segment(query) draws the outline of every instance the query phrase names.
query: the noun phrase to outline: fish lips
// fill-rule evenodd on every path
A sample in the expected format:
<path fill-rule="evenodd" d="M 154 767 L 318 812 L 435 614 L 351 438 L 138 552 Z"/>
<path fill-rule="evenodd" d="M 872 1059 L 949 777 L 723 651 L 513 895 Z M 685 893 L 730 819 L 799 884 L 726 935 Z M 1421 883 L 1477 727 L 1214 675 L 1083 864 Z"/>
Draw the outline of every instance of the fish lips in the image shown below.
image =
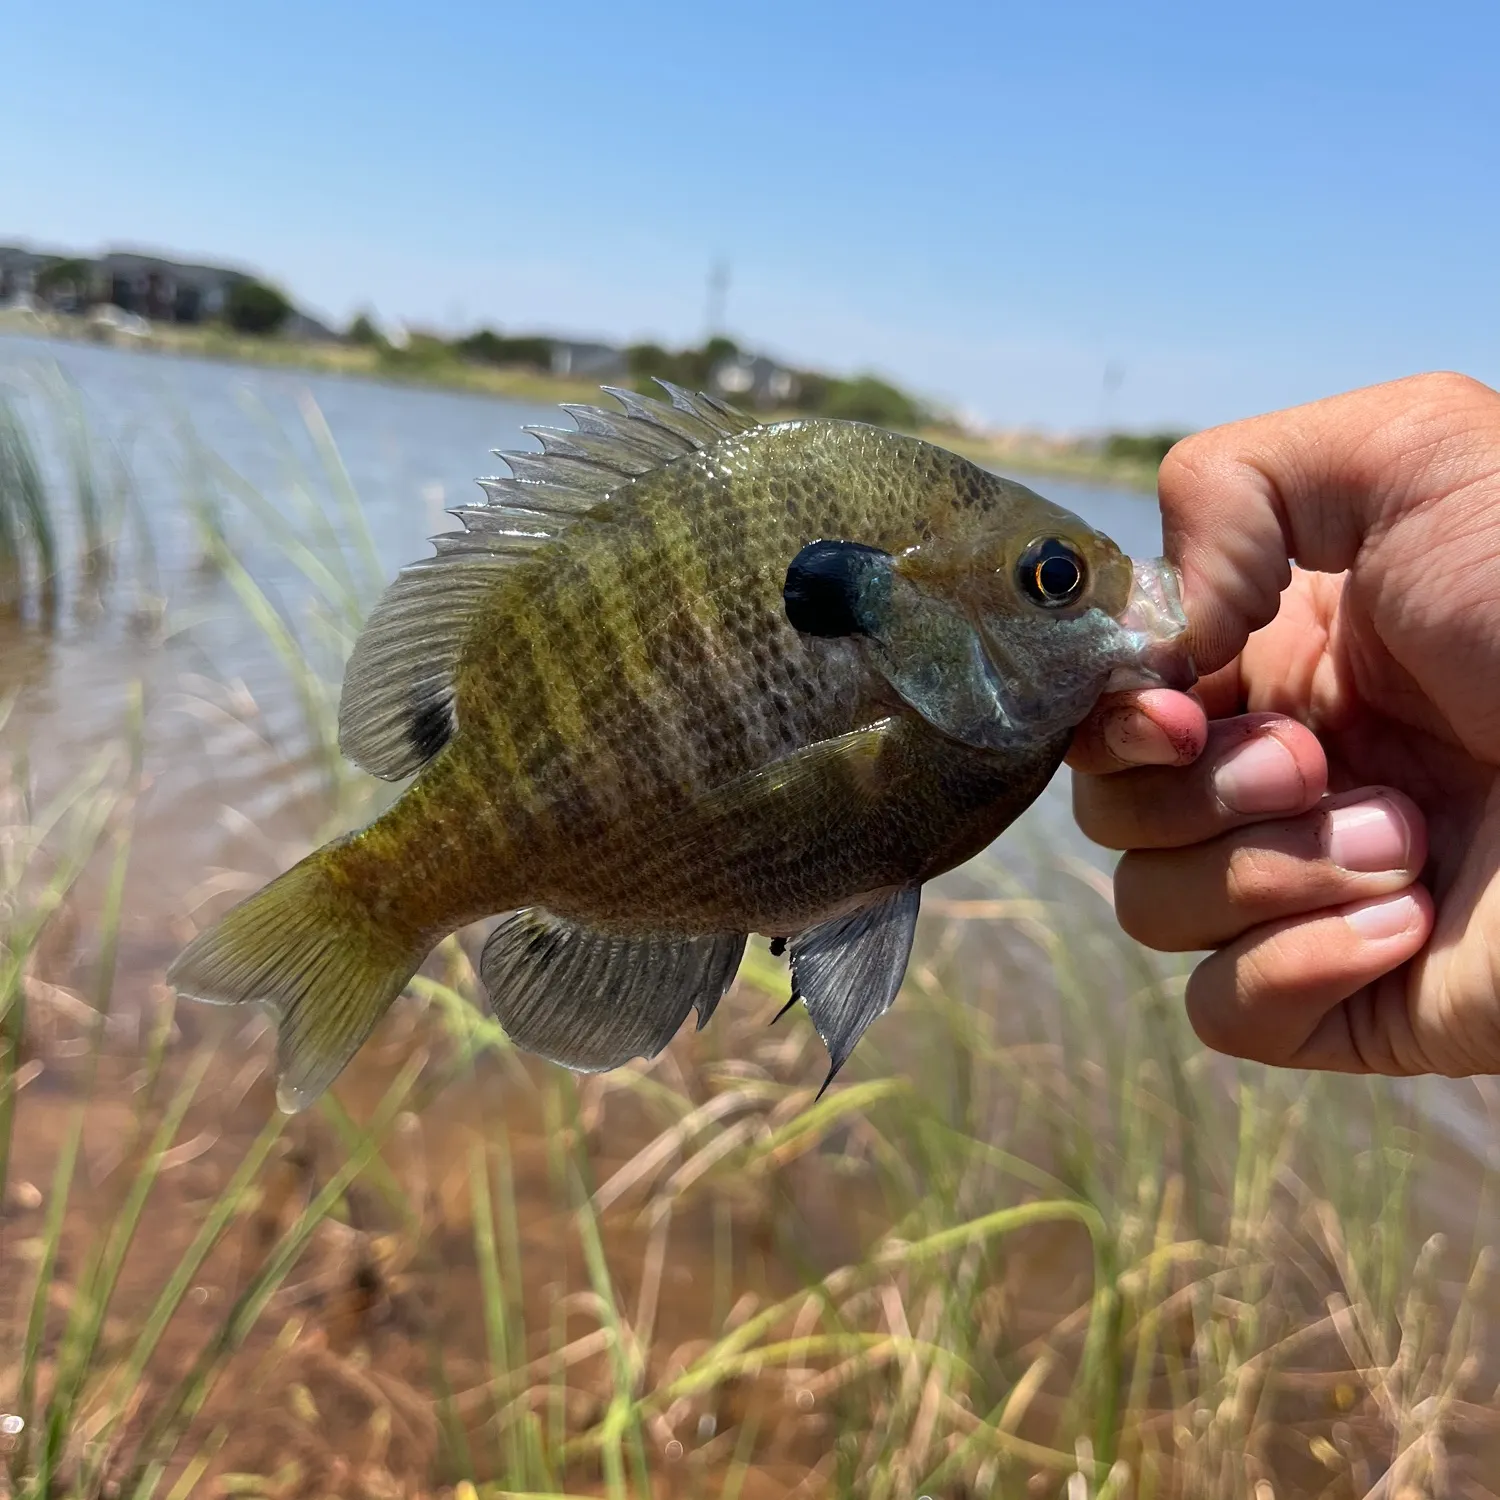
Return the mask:
<path fill-rule="evenodd" d="M 1113 669 L 1104 691 L 1112 693 L 1159 687 L 1186 692 L 1199 680 L 1186 637 L 1188 624 L 1182 603 L 1179 574 L 1172 564 L 1161 557 L 1147 560 L 1133 560 L 1133 585 L 1125 609 L 1117 620 L 1132 658 Z"/>

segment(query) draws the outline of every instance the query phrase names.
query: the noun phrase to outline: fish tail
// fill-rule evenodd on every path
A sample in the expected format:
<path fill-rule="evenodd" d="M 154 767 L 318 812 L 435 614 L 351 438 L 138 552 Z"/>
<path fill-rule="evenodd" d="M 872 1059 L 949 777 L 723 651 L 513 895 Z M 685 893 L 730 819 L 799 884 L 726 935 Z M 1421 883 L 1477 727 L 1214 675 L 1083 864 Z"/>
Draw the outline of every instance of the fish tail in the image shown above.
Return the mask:
<path fill-rule="evenodd" d="M 343 1069 L 414 974 L 430 946 L 430 936 L 392 929 L 364 902 L 341 868 L 346 847 L 342 840 L 318 850 L 239 905 L 194 940 L 170 966 L 166 978 L 182 995 L 219 1005 L 265 1001 L 278 1015 L 278 1104 L 292 1114 L 313 1102 Z"/>

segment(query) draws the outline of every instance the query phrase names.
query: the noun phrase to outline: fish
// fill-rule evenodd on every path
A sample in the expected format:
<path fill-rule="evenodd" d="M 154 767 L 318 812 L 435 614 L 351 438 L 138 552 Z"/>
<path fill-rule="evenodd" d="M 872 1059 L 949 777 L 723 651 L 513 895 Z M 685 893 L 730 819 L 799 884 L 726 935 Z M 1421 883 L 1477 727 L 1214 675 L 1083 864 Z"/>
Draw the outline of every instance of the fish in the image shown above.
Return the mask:
<path fill-rule="evenodd" d="M 277 1016 L 277 1101 L 288 1113 L 307 1107 L 339 1075 L 437 943 L 460 928 L 494 917 L 478 966 L 491 1009 L 515 1045 L 581 1073 L 659 1054 L 695 1011 L 701 1029 L 732 984 L 751 934 L 789 956 L 791 1001 L 803 1005 L 829 1053 L 828 1087 L 868 1027 L 893 1004 L 909 961 L 923 884 L 984 850 L 1042 791 L 1061 763 L 1073 731 L 1105 691 L 1193 681 L 1175 572 L 1163 558 L 1132 562 L 1111 539 L 1037 493 L 930 442 L 863 423 L 810 417 L 761 423 L 716 398 L 663 383 L 662 398 L 605 386 L 614 406 L 565 405 L 574 428 L 528 427 L 538 450 L 501 454 L 511 473 L 481 482 L 484 500 L 453 510 L 463 528 L 432 538 L 433 554 L 404 568 L 373 608 L 347 662 L 338 711 L 340 750 L 368 774 L 409 784 L 371 823 L 316 850 L 200 933 L 167 970 L 179 994 L 215 1004 L 265 1003 Z"/>

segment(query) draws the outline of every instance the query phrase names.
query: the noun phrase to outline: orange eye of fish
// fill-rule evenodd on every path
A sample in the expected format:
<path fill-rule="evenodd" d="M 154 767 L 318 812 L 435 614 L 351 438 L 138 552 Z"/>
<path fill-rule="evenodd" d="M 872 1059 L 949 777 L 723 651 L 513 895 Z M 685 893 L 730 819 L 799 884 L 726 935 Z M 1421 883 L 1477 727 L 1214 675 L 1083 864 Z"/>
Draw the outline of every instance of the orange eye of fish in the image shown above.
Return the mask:
<path fill-rule="evenodd" d="M 1017 566 L 1017 580 L 1022 591 L 1033 603 L 1048 609 L 1062 608 L 1075 602 L 1083 592 L 1087 582 L 1086 565 L 1080 553 L 1070 544 L 1058 538 L 1044 538 L 1030 544 L 1022 554 Z"/>

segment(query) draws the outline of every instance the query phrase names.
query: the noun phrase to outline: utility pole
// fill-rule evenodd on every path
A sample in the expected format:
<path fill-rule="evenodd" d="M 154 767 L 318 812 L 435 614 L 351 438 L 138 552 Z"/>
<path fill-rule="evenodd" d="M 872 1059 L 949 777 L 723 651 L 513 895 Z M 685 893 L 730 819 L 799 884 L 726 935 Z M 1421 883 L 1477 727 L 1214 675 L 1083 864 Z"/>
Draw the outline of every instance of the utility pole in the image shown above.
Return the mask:
<path fill-rule="evenodd" d="M 1106 362 L 1103 375 L 1100 409 L 1100 428 L 1106 435 L 1111 426 L 1114 410 L 1114 399 L 1124 381 L 1125 371 L 1123 364 L 1117 360 L 1111 359 Z"/>
<path fill-rule="evenodd" d="M 710 339 L 723 333 L 730 274 L 730 268 L 727 260 L 720 258 L 714 262 L 709 272 L 707 295 L 706 337 Z"/>

